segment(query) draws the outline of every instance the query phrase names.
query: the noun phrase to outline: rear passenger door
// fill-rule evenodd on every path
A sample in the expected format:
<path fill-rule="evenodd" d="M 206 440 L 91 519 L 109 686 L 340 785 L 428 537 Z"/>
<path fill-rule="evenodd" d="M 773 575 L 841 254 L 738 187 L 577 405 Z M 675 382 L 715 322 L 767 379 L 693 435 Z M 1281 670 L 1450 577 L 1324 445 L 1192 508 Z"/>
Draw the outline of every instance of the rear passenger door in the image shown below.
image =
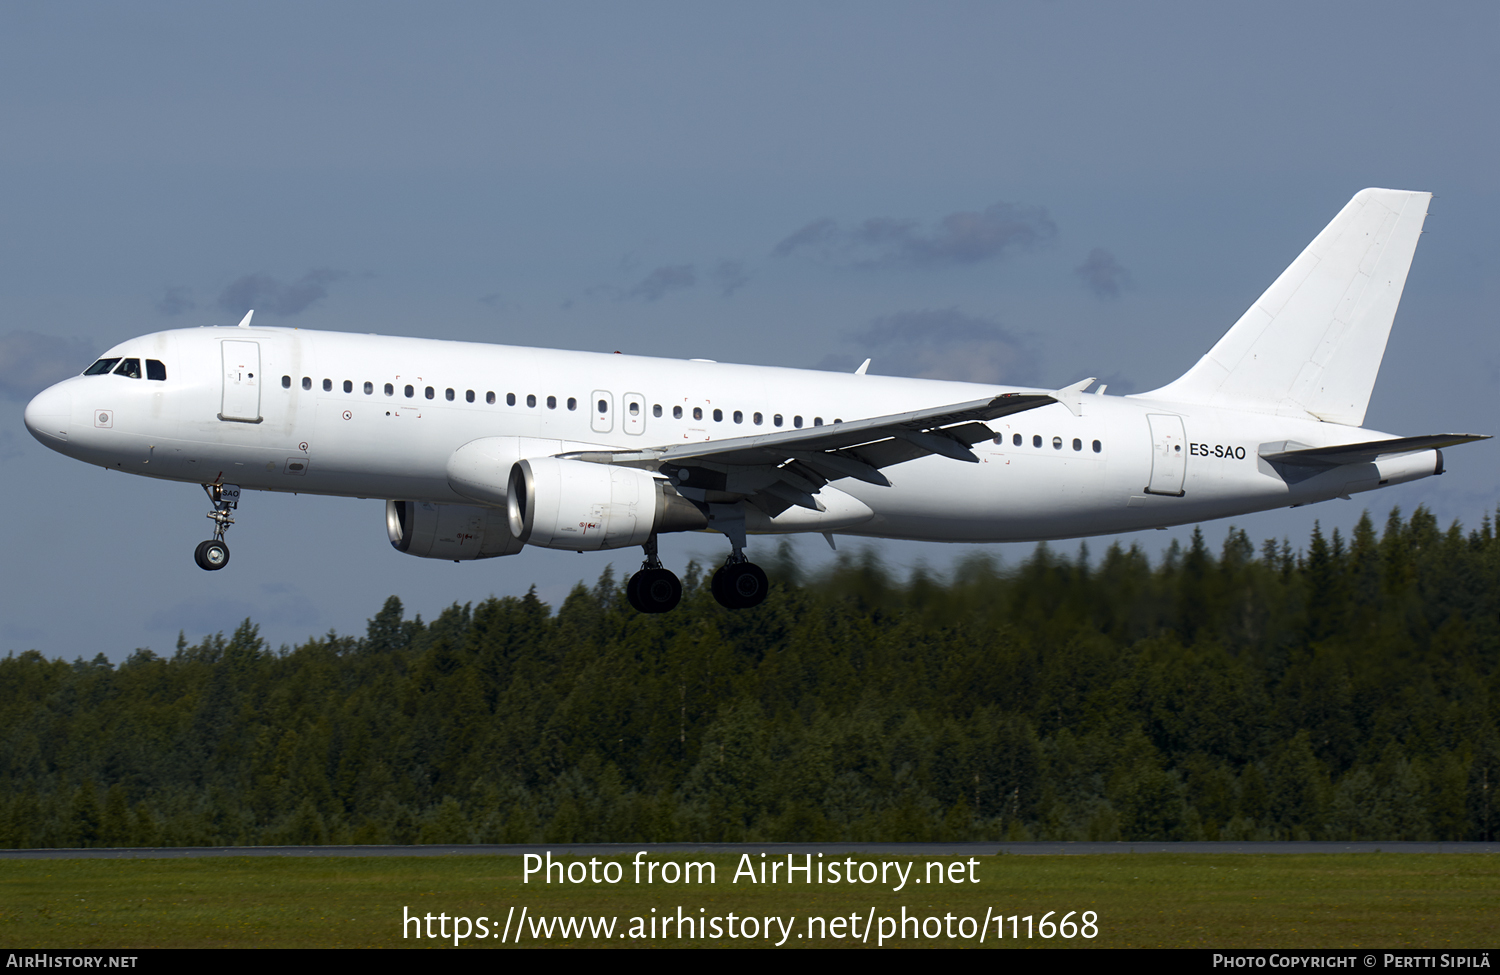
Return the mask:
<path fill-rule="evenodd" d="M 1185 434 L 1181 415 L 1148 414 L 1153 447 L 1150 481 L 1146 489 L 1146 493 L 1180 497 L 1184 495 L 1186 448 Z"/>

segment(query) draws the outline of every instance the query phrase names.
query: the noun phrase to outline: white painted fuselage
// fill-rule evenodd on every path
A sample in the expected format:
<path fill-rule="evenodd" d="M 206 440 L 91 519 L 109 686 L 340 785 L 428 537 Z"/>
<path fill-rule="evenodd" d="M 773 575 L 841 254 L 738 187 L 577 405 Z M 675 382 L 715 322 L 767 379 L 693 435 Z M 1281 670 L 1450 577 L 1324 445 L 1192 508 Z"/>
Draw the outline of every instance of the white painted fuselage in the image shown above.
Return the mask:
<path fill-rule="evenodd" d="M 206 327 L 154 333 L 116 345 L 104 358 L 156 359 L 166 367 L 162 381 L 111 374 L 73 377 L 43 392 L 27 407 L 27 424 L 42 443 L 70 457 L 114 470 L 192 483 L 234 483 L 246 489 L 473 505 L 451 487 L 448 464 L 458 448 L 484 438 L 516 438 L 518 456 L 545 456 L 594 448 L 617 450 L 730 439 L 963 402 L 1017 390 L 1011 387 L 295 329 Z M 1283 441 L 1314 447 L 1388 439 L 1391 435 L 1347 425 L 1151 398 L 1083 393 L 1072 408 L 1059 402 L 988 422 L 995 437 L 972 446 L 978 464 L 932 454 L 887 468 L 890 487 L 839 478 L 822 493 L 852 497 L 819 525 L 816 516 L 772 520 L 759 531 L 831 530 L 850 535 L 956 542 L 994 542 L 1067 538 L 1174 525 L 1332 499 L 1441 472 L 1440 454 L 1430 449 L 1336 467 L 1291 483 L 1259 456 L 1264 445 Z"/>
<path fill-rule="evenodd" d="M 194 557 L 210 571 L 228 562 L 223 536 L 239 488 L 386 499 L 386 530 L 398 551 L 429 558 L 471 559 L 515 554 L 526 544 L 579 551 L 642 546 L 647 559 L 626 592 L 643 612 L 675 606 L 681 588 L 655 557 L 658 533 L 708 528 L 728 537 L 732 552 L 713 589 L 725 606 L 749 607 L 765 597 L 765 576 L 742 556 L 746 534 L 805 532 L 955 542 L 994 542 L 1057 539 L 1171 526 L 1332 499 L 1442 473 L 1442 447 L 1487 438 L 1467 433 L 1398 438 L 1362 426 L 1431 194 L 1373 187 L 1358 192 L 1212 348 L 1177 380 L 1152 392 L 1121 397 L 1085 392 L 1091 380 L 1049 391 L 877 376 L 278 328 L 212 327 L 156 333 L 121 343 L 84 373 L 41 392 L 26 408 L 26 425 L 41 442 L 66 455 L 114 470 L 206 485 L 215 506 L 216 535 Z"/>

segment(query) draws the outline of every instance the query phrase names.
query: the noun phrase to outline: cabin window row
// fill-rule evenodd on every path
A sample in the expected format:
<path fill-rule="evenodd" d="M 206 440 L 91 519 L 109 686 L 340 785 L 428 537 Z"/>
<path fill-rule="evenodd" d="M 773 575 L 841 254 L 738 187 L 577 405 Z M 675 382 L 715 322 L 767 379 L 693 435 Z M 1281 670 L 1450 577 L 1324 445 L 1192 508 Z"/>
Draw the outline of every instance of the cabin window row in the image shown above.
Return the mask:
<path fill-rule="evenodd" d="M 754 425 L 765 425 L 766 416 L 760 412 L 754 412 L 749 415 L 750 422 Z M 733 423 L 742 424 L 747 420 L 744 411 L 736 410 L 729 415 Z M 725 412 L 721 409 L 716 408 L 711 411 L 711 416 L 714 422 L 725 422 Z M 696 421 L 703 421 L 705 414 L 702 407 L 692 407 L 691 418 Z M 782 427 L 786 422 L 784 416 L 778 413 L 771 416 L 771 426 Z M 671 412 L 673 419 L 683 419 L 685 415 L 684 406 L 673 406 Z M 802 415 L 794 415 L 791 420 L 793 428 L 801 428 L 806 424 Z M 653 416 L 663 417 L 663 408 L 659 403 L 652 406 Z M 821 416 L 815 416 L 812 420 L 812 426 L 822 426 L 825 422 Z M 841 418 L 835 418 L 832 422 L 841 423 Z M 638 408 L 636 404 L 631 404 L 632 411 Z M 601 401 L 601 407 L 606 404 Z"/>
<path fill-rule="evenodd" d="M 438 392 L 434 386 L 422 387 L 422 397 L 428 400 L 435 400 Z M 405 398 L 417 398 L 417 387 L 407 384 L 400 389 Z M 752 425 L 764 425 L 766 418 L 761 412 L 752 412 L 749 418 Z M 747 419 L 744 411 L 735 410 L 730 415 L 733 423 L 742 424 Z M 524 396 L 525 404 L 529 409 L 537 407 L 539 399 L 534 393 Z M 596 405 L 597 412 L 602 416 L 609 411 L 609 400 L 600 399 Z M 780 413 L 771 415 L 771 424 L 778 428 L 785 425 L 785 417 Z M 457 391 L 451 387 L 443 391 L 444 400 L 451 402 L 457 400 Z M 714 422 L 723 422 L 725 418 L 724 410 L 716 408 L 710 411 Z M 705 415 L 702 407 L 692 407 L 691 414 L 692 420 L 701 421 Z M 686 413 L 681 405 L 670 409 L 673 419 L 683 419 Z M 544 403 L 548 409 L 557 409 L 559 400 L 556 396 L 547 396 Z M 515 393 L 507 393 L 504 398 L 507 406 L 517 406 L 518 398 Z M 805 425 L 804 416 L 794 415 L 791 420 L 793 428 L 801 428 Z M 383 387 L 384 396 L 396 396 L 396 386 L 387 382 Z M 301 389 L 308 390 L 313 389 L 313 378 L 304 376 L 301 380 Z M 364 395 L 375 394 L 375 384 L 366 380 L 363 384 Z M 464 402 L 472 403 L 476 401 L 476 393 L 473 389 L 464 391 Z M 652 415 L 658 418 L 664 417 L 664 407 L 660 404 L 653 404 Z M 565 407 L 570 411 L 577 411 L 577 398 L 567 397 Z M 344 380 L 342 384 L 343 393 L 354 393 L 354 381 Z M 322 380 L 322 391 L 332 392 L 334 388 L 333 380 L 326 378 Z M 291 375 L 283 375 L 281 382 L 282 388 L 291 389 L 293 382 Z M 496 404 L 496 394 L 491 390 L 485 394 L 485 402 L 490 405 Z M 820 415 L 812 418 L 812 427 L 822 426 L 826 422 Z M 635 416 L 642 407 L 633 401 L 627 408 Z M 840 417 L 831 422 L 841 423 Z"/>
<path fill-rule="evenodd" d="M 418 387 L 411 384 L 400 386 L 400 394 L 406 398 L 418 398 Z M 436 400 L 438 393 L 437 388 L 430 386 L 420 387 L 420 397 L 429 400 Z M 385 396 L 392 397 L 397 396 L 397 385 L 386 382 L 381 389 Z M 450 402 L 457 401 L 458 393 L 454 388 L 443 389 L 443 400 Z M 475 403 L 478 396 L 473 389 L 463 391 L 464 402 Z M 362 388 L 365 395 L 375 395 L 376 389 L 374 382 L 365 381 Z M 301 377 L 301 388 L 308 391 L 314 387 L 312 377 Z M 331 392 L 335 389 L 333 380 L 326 378 L 322 380 L 322 391 Z M 343 392 L 352 394 L 355 390 L 355 383 L 345 379 L 342 383 Z M 548 395 L 545 399 L 547 408 L 556 409 L 558 405 L 558 397 Z M 493 405 L 497 402 L 496 393 L 488 390 L 484 397 L 486 404 Z M 566 409 L 577 411 L 578 403 L 576 398 L 570 397 L 566 400 Z M 539 397 L 529 394 L 525 399 L 527 407 L 536 407 Z M 507 406 L 516 406 L 517 398 L 514 392 L 506 395 Z M 281 387 L 291 389 L 292 377 L 284 374 Z"/>
<path fill-rule="evenodd" d="M 1030 444 L 1035 448 L 1039 449 L 1045 447 L 1046 439 L 1040 435 L 1032 435 Z M 1051 445 L 1054 450 L 1064 450 L 1064 437 L 1054 435 L 1051 439 Z M 1081 438 L 1072 438 L 1071 443 L 1072 449 L 1077 452 L 1082 452 L 1085 444 Z M 1012 437 L 1012 445 L 1019 447 L 1024 445 L 1025 439 L 1021 433 L 1014 433 Z M 1102 453 L 1102 442 L 1095 438 L 1091 443 L 1092 453 Z M 995 438 L 996 445 L 1004 443 L 1003 435 Z"/>

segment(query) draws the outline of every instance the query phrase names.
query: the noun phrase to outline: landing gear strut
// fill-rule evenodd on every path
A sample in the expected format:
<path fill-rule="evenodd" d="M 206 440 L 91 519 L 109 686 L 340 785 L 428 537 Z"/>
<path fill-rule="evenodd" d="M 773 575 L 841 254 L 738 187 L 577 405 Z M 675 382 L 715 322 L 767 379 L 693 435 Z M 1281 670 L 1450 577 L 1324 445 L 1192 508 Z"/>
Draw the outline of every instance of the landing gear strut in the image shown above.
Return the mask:
<path fill-rule="evenodd" d="M 657 539 L 654 534 L 643 547 L 646 556 L 639 571 L 631 576 L 625 587 L 627 599 L 637 611 L 645 613 L 663 613 L 675 608 L 681 600 L 682 586 L 677 576 L 663 567 L 658 557 Z"/>
<path fill-rule="evenodd" d="M 193 557 L 200 568 L 211 571 L 223 568 L 229 560 L 230 552 L 223 539 L 225 532 L 235 522 L 230 512 L 236 509 L 239 496 L 239 487 L 235 485 L 202 484 L 214 507 L 206 516 L 215 523 L 214 537 L 199 544 Z"/>
<path fill-rule="evenodd" d="M 759 605 L 766 599 L 769 587 L 765 572 L 743 555 L 747 541 L 744 504 L 708 504 L 710 526 L 725 535 L 731 543 L 731 553 L 726 562 L 711 578 L 710 588 L 716 600 L 723 606 L 730 609 L 748 609 Z"/>

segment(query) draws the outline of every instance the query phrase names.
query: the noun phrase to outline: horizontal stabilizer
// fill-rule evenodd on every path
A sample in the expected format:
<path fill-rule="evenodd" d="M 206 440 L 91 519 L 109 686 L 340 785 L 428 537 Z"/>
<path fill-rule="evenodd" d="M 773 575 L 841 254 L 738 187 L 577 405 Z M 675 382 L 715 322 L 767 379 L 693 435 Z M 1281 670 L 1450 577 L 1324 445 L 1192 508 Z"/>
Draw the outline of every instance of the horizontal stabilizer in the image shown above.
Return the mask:
<path fill-rule="evenodd" d="M 1456 434 L 1444 434 L 1382 440 L 1315 448 L 1310 448 L 1289 442 L 1262 444 L 1258 456 L 1273 464 L 1283 464 L 1301 467 L 1335 467 L 1351 464 L 1372 462 L 1381 457 L 1418 451 L 1437 449 L 1491 438 L 1486 435 Z"/>

